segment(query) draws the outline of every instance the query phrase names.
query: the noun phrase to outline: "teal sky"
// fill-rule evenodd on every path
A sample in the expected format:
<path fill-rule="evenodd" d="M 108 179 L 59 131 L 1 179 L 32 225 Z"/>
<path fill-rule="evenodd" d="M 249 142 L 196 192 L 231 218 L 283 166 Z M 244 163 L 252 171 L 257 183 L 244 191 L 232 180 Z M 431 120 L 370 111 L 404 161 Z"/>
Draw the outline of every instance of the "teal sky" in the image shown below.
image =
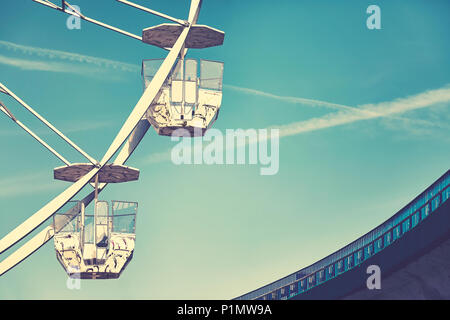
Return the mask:
<path fill-rule="evenodd" d="M 272 176 L 260 176 L 258 165 L 175 165 L 161 157 L 175 144 L 151 129 L 127 164 L 141 170 L 140 181 L 121 185 L 110 185 L 100 196 L 104 199 L 139 201 L 136 248 L 133 259 L 119 280 L 82 281 L 80 290 L 66 289 L 66 275 L 56 259 L 52 241 L 0 279 L 0 299 L 229 299 L 252 290 L 315 262 L 369 231 L 400 209 L 449 168 L 450 150 L 450 59 L 450 4 L 447 0 L 423 1 L 324 1 L 269 1 L 205 0 L 198 22 L 226 31 L 223 47 L 189 51 L 189 57 L 225 61 L 223 101 L 216 129 L 280 127 L 281 132 L 279 173 Z M 166 57 L 165 51 L 84 22 L 80 30 L 67 30 L 67 16 L 28 0 L 3 1 L 0 13 L 0 80 L 96 159 L 102 157 L 142 93 L 140 66 L 142 59 Z M 0 238 L 5 235 L 70 185 L 53 179 L 52 169 L 63 164 L 1 114 L 0 121 Z M 166 21 L 113 1 L 73 0 L 85 14 L 137 34 L 143 29 Z M 72 162 L 85 162 L 81 157 L 52 134 L 9 97 L 0 94 L 0 99 L 21 120 Z M 185 20 L 189 9 L 189 1 L 136 1 L 140 4 Z M 368 30 L 366 8 L 375 3 L 381 8 L 381 30 Z M 377 117 L 362 120 L 352 112 L 330 104 L 380 112 Z M 69 59 L 67 53 L 77 54 L 78 59 Z M 84 56 L 110 60 L 88 59 Z"/>

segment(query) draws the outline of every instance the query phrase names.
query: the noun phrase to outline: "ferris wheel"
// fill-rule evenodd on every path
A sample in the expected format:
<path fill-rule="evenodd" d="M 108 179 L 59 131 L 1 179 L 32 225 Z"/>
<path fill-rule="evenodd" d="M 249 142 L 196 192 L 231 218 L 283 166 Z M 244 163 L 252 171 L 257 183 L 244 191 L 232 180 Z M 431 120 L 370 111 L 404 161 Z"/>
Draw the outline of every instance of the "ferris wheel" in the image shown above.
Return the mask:
<path fill-rule="evenodd" d="M 66 1 L 62 0 L 60 6 L 49 0 L 32 0 L 35 2 L 145 43 L 165 49 L 169 52 L 164 59 L 142 60 L 142 72 L 144 92 L 100 161 L 93 158 L 20 98 L 0 81 L 0 93 L 11 97 L 85 158 L 87 163 L 71 163 L 23 123 L 19 121 L 8 107 L 0 101 L 0 110 L 8 117 L 61 161 L 64 165 L 53 170 L 54 178 L 72 183 L 71 185 L 0 240 L 0 256 L 52 217 L 53 222 L 0 262 L 0 276 L 15 267 L 53 238 L 57 258 L 69 276 L 77 276 L 84 279 L 101 279 L 118 278 L 133 256 L 136 237 L 136 218 L 138 206 L 136 202 L 123 201 L 101 202 L 98 197 L 108 184 L 139 180 L 139 170 L 124 165 L 152 125 L 159 135 L 202 136 L 213 124 L 218 116 L 222 98 L 223 62 L 185 58 L 189 48 L 199 49 L 222 45 L 226 33 L 208 26 L 196 24 L 203 0 L 191 0 L 188 20 L 181 20 L 125 0 L 116 1 L 171 21 L 144 29 L 141 37 L 86 16 Z M 88 183 L 95 189 L 81 200 L 75 202 L 74 198 Z M 118 151 L 117 158 L 111 160 Z"/>

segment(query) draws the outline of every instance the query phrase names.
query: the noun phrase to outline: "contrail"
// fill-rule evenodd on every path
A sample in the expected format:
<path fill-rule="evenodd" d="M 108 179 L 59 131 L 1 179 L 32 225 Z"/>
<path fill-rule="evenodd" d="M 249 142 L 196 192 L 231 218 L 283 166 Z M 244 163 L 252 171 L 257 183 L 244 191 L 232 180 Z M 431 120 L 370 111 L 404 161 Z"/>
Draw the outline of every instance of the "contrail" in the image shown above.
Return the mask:
<path fill-rule="evenodd" d="M 224 87 L 237 91 L 248 94 L 265 97 L 282 101 L 295 104 L 301 104 L 313 106 L 318 106 L 330 108 L 340 110 L 352 110 L 356 108 L 347 105 L 337 104 L 319 100 L 303 98 L 298 97 L 286 96 L 281 96 L 266 92 L 258 90 L 248 88 L 240 87 L 232 85 L 224 84 Z"/>
<path fill-rule="evenodd" d="M 288 96 L 281 96 L 266 92 L 258 90 L 242 87 L 231 85 L 224 84 L 224 87 L 233 90 L 247 94 L 250 94 L 258 96 L 265 97 L 285 102 L 292 104 L 299 104 L 306 105 L 314 107 L 322 107 L 329 108 L 337 110 L 352 111 L 360 112 L 369 116 L 376 116 L 375 111 L 368 109 L 358 108 L 346 105 L 333 103 L 314 99 L 310 99 L 298 97 Z M 436 124 L 425 120 L 415 119 L 411 119 L 390 115 L 385 117 L 387 117 L 391 119 L 403 121 L 415 124 L 420 124 L 430 126 L 435 126 Z"/>
<path fill-rule="evenodd" d="M 102 70 L 98 68 L 90 68 L 86 66 L 82 67 L 81 69 L 79 65 L 51 61 L 51 62 L 29 60 L 14 58 L 6 57 L 0 54 L 0 64 L 11 66 L 24 70 L 43 71 L 49 72 L 64 73 L 71 73 L 83 75 L 90 74 L 96 74 Z"/>
<path fill-rule="evenodd" d="M 397 100 L 375 104 L 367 104 L 356 107 L 313 99 L 288 96 L 281 96 L 258 90 L 225 84 L 224 87 L 232 90 L 273 99 L 293 104 L 299 104 L 317 107 L 324 107 L 334 109 L 339 111 L 321 117 L 279 126 L 273 126 L 268 128 L 279 128 L 281 137 L 338 126 L 358 121 L 379 118 L 387 118 L 432 126 L 439 126 L 439 124 L 419 119 L 410 119 L 396 116 L 405 112 L 428 107 L 441 102 L 448 102 L 449 90 L 448 85 L 440 89 L 430 90 L 420 94 Z M 58 72 L 81 73 L 85 74 L 87 70 L 81 70 L 73 63 L 81 63 L 94 65 L 99 68 L 108 68 L 128 72 L 136 72 L 140 70 L 139 66 L 122 62 L 62 51 L 26 46 L 0 40 L 0 46 L 13 51 L 19 51 L 26 54 L 53 59 L 67 60 L 74 64 L 50 63 L 39 61 L 30 61 L 0 56 L 0 63 L 6 64 L 25 69 Z M 166 152 L 150 155 L 149 162 L 158 162 L 170 160 L 170 154 Z"/>
<path fill-rule="evenodd" d="M 82 63 L 94 65 L 100 69 L 81 69 L 77 66 L 73 64 L 56 63 L 51 63 L 39 61 L 31 61 L 0 56 L 0 63 L 9 65 L 28 70 L 74 73 L 86 75 L 87 73 L 97 75 L 101 68 L 110 68 L 126 72 L 140 72 L 139 66 L 122 62 L 63 51 L 26 46 L 0 40 L 0 47 L 4 47 L 9 50 L 23 52 L 21 53 L 54 59 L 66 60 L 75 63 Z M 224 87 L 233 90 L 248 94 L 260 96 L 278 100 L 293 104 L 301 104 L 317 107 L 324 107 L 338 110 L 353 111 L 361 113 L 363 117 L 375 118 L 381 116 L 377 114 L 378 111 L 371 108 L 356 108 L 351 106 L 312 99 L 288 96 L 281 96 L 258 90 L 225 84 Z M 428 121 L 417 119 L 409 119 L 395 116 L 394 114 L 383 115 L 383 117 L 431 126 L 437 125 Z"/>
<path fill-rule="evenodd" d="M 390 116 L 404 113 L 410 111 L 431 107 L 440 103 L 448 103 L 450 100 L 450 88 L 447 86 L 439 89 L 429 90 L 416 95 L 391 101 L 374 104 L 369 104 L 361 105 L 358 109 L 369 111 L 369 113 L 364 113 L 352 111 L 342 111 L 326 115 L 322 117 L 302 121 L 280 126 L 273 126 L 280 129 L 280 136 L 289 136 L 311 131 L 323 129 L 351 123 L 358 121 L 366 120 Z"/>
<path fill-rule="evenodd" d="M 10 51 L 21 52 L 21 53 L 49 59 L 54 59 L 65 60 L 74 63 L 83 63 L 97 66 L 98 67 L 113 69 L 126 72 L 131 72 L 135 73 L 140 71 L 140 67 L 136 65 L 121 62 L 102 58 L 95 57 L 74 53 L 56 50 L 40 48 L 28 46 L 21 45 L 5 41 L 0 40 L 0 47 L 3 47 Z"/>
<path fill-rule="evenodd" d="M 450 87 L 447 85 L 442 88 L 431 90 L 404 98 L 394 100 L 375 104 L 366 104 L 362 105 L 357 108 L 350 107 L 343 110 L 325 115 L 321 117 L 306 120 L 283 125 L 273 125 L 265 129 L 280 129 L 280 137 L 284 137 L 296 135 L 308 132 L 330 128 L 360 121 L 387 117 L 419 109 L 429 108 L 438 104 L 450 102 Z M 166 161 L 170 161 L 171 157 L 171 149 L 167 151 L 153 154 L 142 160 L 147 163 L 156 163 Z"/>

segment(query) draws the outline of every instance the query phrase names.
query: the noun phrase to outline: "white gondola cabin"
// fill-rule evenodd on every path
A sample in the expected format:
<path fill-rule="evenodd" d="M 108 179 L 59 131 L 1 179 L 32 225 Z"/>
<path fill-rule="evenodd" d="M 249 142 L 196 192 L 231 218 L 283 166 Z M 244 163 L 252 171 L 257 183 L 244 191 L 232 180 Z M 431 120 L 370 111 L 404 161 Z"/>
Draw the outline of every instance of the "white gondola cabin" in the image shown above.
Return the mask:
<path fill-rule="evenodd" d="M 137 203 L 131 202 L 113 201 L 110 208 L 109 203 L 102 201 L 96 201 L 95 205 L 91 211 L 87 210 L 81 202 L 69 202 L 61 211 L 54 215 L 53 224 L 55 232 L 54 242 L 57 258 L 69 276 L 84 279 L 103 279 L 118 278 L 133 256 L 135 244 L 135 232 L 137 208 Z"/>
<path fill-rule="evenodd" d="M 223 63 L 218 61 L 200 60 L 200 67 L 198 67 L 198 61 L 194 59 L 179 59 L 169 76 L 162 87 L 159 95 L 150 106 L 146 114 L 146 118 L 160 135 L 171 136 L 178 129 L 186 129 L 179 134 L 185 135 L 187 133 L 191 136 L 202 136 L 212 125 L 218 117 L 222 99 Z M 144 89 L 148 86 L 162 63 L 164 59 L 152 59 L 150 60 L 144 60 L 142 64 L 142 73 L 144 84 Z"/>
<path fill-rule="evenodd" d="M 85 208 L 85 202 L 70 202 L 56 213 L 53 220 L 55 250 L 58 260 L 70 276 L 85 279 L 101 279 L 118 278 L 132 258 L 134 252 L 136 217 L 138 204 L 134 202 L 112 201 L 111 207 L 108 202 L 98 200 L 98 193 L 99 183 L 120 183 L 138 180 L 140 170 L 122 165 L 108 164 L 102 168 L 99 172 L 90 182 L 95 184 L 95 191 L 92 206 Z M 77 181 L 93 168 L 92 164 L 77 163 L 66 166 L 54 168 L 54 179 L 72 182 Z"/>

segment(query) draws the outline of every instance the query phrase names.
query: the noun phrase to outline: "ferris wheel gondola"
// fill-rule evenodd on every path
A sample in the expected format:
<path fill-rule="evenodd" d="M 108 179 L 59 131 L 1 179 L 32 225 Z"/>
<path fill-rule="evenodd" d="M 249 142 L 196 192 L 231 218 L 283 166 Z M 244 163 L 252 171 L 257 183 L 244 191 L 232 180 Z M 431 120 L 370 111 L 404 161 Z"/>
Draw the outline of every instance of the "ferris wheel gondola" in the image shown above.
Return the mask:
<path fill-rule="evenodd" d="M 172 21 L 175 25 L 167 24 L 145 29 L 141 37 L 83 15 L 67 2 L 63 0 L 61 7 L 48 0 L 33 0 L 33 1 L 65 13 L 73 15 L 92 23 L 152 45 L 156 45 L 170 51 L 153 75 L 151 81 L 147 83 L 143 94 L 101 160 L 97 161 L 85 152 L 3 85 L 0 85 L 0 92 L 11 96 L 26 108 L 87 159 L 90 163 L 72 164 L 16 119 L 7 107 L 0 103 L 0 110 L 13 120 L 62 161 L 65 166 L 54 169 L 54 178 L 74 183 L 16 228 L 0 240 L 0 255 L 16 244 L 52 216 L 54 221 L 21 247 L 0 262 L 0 276 L 13 268 L 54 237 L 58 260 L 70 276 L 77 274 L 86 279 L 117 278 L 129 262 L 134 253 L 135 229 L 137 203 L 133 202 L 113 201 L 110 206 L 107 202 L 98 200 L 98 194 L 110 183 L 128 182 L 138 180 L 139 170 L 124 165 L 146 133 L 151 124 L 155 124 L 155 114 L 148 111 L 160 102 L 160 97 L 169 78 L 173 85 L 169 94 L 170 106 L 181 106 L 181 110 L 192 107 L 192 115 L 201 108 L 200 99 L 201 82 L 187 83 L 193 79 L 174 77 L 178 66 L 182 65 L 183 72 L 186 64 L 185 56 L 189 48 L 198 48 L 223 44 L 224 32 L 206 26 L 196 25 L 202 0 L 191 0 L 188 20 L 177 19 L 169 16 L 124 0 L 117 1 Z M 171 120 L 165 127 L 180 128 L 187 127 L 185 123 L 175 120 L 184 120 L 185 110 L 182 114 L 174 112 L 170 114 Z M 96 189 L 80 201 L 72 200 L 88 183 Z M 207 126 L 203 126 L 204 131 L 216 119 L 221 99 L 221 92 L 216 94 L 215 104 L 217 111 Z M 116 159 L 112 162 L 109 161 L 121 149 Z M 94 204 L 91 211 L 87 209 L 92 200 Z M 191 98 L 194 94 L 197 98 L 194 102 Z M 181 92 L 181 98 L 174 99 Z M 126 228 L 121 224 L 126 221 Z M 171 35 L 167 39 L 167 31 Z M 159 40 L 159 45 L 153 42 Z"/>

